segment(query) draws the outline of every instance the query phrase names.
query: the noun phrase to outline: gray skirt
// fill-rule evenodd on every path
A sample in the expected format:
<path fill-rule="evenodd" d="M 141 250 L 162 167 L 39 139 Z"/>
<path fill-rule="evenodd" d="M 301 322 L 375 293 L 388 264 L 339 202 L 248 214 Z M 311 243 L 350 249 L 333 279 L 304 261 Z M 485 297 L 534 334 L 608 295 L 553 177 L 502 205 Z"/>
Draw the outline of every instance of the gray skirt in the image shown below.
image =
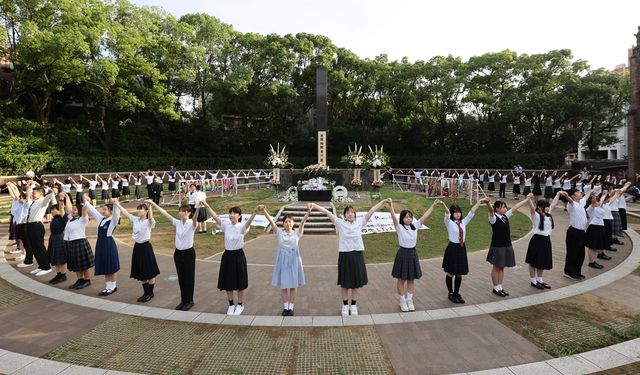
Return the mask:
<path fill-rule="evenodd" d="M 612 211 L 613 221 L 613 234 L 618 237 L 622 237 L 624 235 L 623 232 L 621 217 L 619 211 Z"/>
<path fill-rule="evenodd" d="M 512 246 L 502 247 L 497 247 L 491 246 L 487 255 L 487 261 L 493 265 L 499 267 L 514 267 L 516 264 L 514 251 Z"/>
<path fill-rule="evenodd" d="M 422 275 L 421 268 L 416 249 L 415 247 L 409 248 L 400 247 L 396 254 L 392 270 L 392 277 L 403 280 L 409 280 L 420 279 Z"/>

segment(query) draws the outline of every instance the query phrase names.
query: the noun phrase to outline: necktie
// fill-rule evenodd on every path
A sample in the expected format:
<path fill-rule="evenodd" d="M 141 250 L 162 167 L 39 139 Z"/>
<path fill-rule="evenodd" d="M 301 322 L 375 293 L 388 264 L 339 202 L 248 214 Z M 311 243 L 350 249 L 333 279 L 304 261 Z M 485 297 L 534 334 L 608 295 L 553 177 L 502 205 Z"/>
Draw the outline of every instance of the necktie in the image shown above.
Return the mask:
<path fill-rule="evenodd" d="M 31 221 L 30 218 L 31 209 L 33 205 L 35 202 L 36 201 L 31 201 L 30 205 L 29 205 L 27 217 L 27 222 L 30 222 Z"/>
<path fill-rule="evenodd" d="M 461 228 L 461 224 L 459 221 L 455 223 L 458 225 L 459 242 L 462 247 L 464 244 L 464 232 L 462 226 Z"/>
<path fill-rule="evenodd" d="M 506 217 L 504 216 L 502 216 L 501 219 L 504 224 L 506 221 Z"/>

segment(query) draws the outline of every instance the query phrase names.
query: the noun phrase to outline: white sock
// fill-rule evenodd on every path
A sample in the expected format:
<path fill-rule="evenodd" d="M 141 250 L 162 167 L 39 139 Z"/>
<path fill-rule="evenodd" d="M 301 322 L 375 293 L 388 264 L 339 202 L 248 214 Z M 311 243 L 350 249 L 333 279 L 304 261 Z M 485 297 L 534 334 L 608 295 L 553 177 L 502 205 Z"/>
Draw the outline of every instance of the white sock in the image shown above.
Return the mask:
<path fill-rule="evenodd" d="M 288 310 L 289 308 L 289 304 L 288 302 L 284 302 L 283 305 L 284 307 L 283 308 L 284 310 Z"/>
<path fill-rule="evenodd" d="M 542 284 L 543 282 L 544 284 L 543 279 L 542 277 L 537 277 L 537 282 Z"/>
<path fill-rule="evenodd" d="M 405 299 L 408 300 L 412 300 L 413 294 L 409 293 L 406 293 L 405 295 Z"/>
<path fill-rule="evenodd" d="M 105 289 L 109 289 L 110 287 L 110 282 L 106 282 L 105 285 Z"/>
<path fill-rule="evenodd" d="M 289 303 L 289 310 L 293 310 L 294 308 L 294 303 Z"/>
<path fill-rule="evenodd" d="M 499 289 L 497 290 L 503 290 L 503 288 L 501 284 L 499 284 L 498 287 Z"/>
<path fill-rule="evenodd" d="M 532 277 L 531 280 L 532 283 L 536 284 L 538 281 L 536 277 Z"/>
<path fill-rule="evenodd" d="M 399 299 L 401 303 L 405 301 L 406 299 L 404 295 L 400 295 L 400 298 Z"/>
<path fill-rule="evenodd" d="M 494 285 L 494 289 L 495 291 L 499 291 L 501 290 L 501 286 L 499 285 Z"/>

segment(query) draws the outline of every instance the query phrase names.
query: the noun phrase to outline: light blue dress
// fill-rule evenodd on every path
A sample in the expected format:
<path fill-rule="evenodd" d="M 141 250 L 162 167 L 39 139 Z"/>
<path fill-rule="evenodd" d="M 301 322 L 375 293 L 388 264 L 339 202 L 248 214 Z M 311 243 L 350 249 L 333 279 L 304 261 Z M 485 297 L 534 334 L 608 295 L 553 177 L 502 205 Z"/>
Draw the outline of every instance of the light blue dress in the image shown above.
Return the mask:
<path fill-rule="evenodd" d="M 301 235 L 298 229 L 289 233 L 278 227 L 275 234 L 278 240 L 277 251 L 272 277 L 272 285 L 281 289 L 296 288 L 305 284 L 304 274 L 302 262 L 298 244 L 299 239 Z"/>

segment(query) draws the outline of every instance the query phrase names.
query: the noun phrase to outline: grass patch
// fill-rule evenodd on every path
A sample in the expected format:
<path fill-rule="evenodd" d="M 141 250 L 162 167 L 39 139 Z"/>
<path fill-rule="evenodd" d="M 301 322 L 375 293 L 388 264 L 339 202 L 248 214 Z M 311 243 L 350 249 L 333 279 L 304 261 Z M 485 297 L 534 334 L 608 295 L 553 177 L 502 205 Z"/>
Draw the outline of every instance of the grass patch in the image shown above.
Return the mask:
<path fill-rule="evenodd" d="M 608 346 L 635 338 L 640 337 L 640 315 L 624 305 L 590 294 L 583 294 L 569 299 L 515 310 L 493 314 L 492 316 L 554 357 L 566 356 Z"/>

